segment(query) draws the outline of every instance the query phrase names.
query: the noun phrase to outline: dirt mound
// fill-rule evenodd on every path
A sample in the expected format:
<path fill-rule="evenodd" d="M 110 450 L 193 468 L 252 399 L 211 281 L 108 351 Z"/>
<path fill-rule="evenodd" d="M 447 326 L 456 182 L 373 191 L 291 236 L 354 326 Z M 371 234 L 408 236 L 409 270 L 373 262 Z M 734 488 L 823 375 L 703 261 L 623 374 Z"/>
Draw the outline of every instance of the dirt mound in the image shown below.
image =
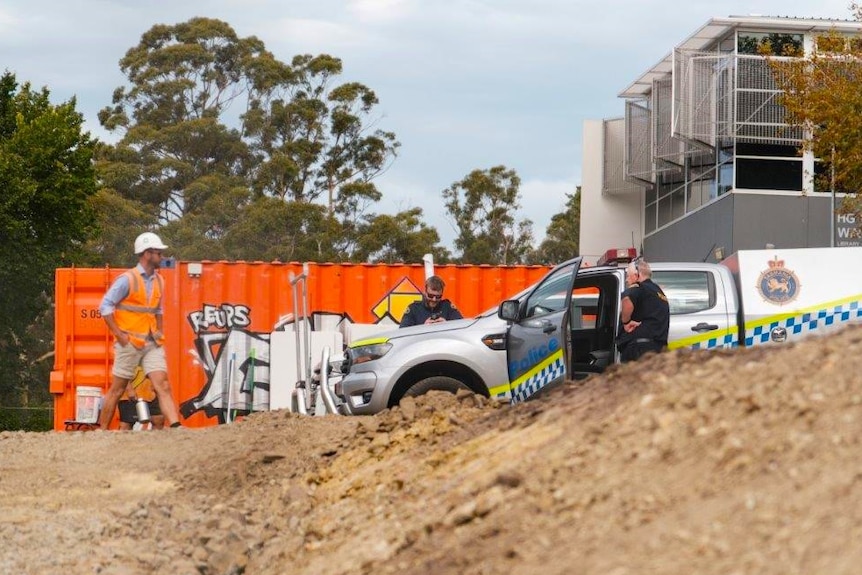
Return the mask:
<path fill-rule="evenodd" d="M 862 466 L 858 461 L 862 409 L 862 329 L 850 329 L 830 337 L 774 349 L 667 353 L 566 385 L 534 401 L 513 407 L 468 394 L 428 394 L 374 417 L 305 417 L 283 412 L 259 413 L 241 422 L 208 429 L 155 432 L 0 433 L 1 572 L 135 574 L 159 571 L 182 574 L 381 573 L 588 573 L 622 575 L 640 573 L 856 573 L 862 561 Z"/>

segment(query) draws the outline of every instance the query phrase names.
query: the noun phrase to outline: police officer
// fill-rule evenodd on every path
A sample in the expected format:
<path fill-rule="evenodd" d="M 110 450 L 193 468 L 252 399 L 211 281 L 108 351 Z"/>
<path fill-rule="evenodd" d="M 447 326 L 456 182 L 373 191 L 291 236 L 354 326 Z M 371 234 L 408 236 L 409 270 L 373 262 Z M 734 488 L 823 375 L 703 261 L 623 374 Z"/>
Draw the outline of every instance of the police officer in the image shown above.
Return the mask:
<path fill-rule="evenodd" d="M 445 285 L 443 281 L 439 276 L 433 275 L 426 279 L 425 286 L 425 293 L 422 300 L 411 303 L 406 310 L 401 320 L 400 327 L 405 327 L 422 324 L 429 324 L 464 318 L 459 310 L 447 299 L 442 299 Z"/>
<path fill-rule="evenodd" d="M 661 288 L 651 280 L 651 268 L 645 260 L 638 258 L 628 265 L 626 271 L 626 290 L 622 293 L 621 308 L 621 319 L 622 327 L 617 342 L 623 362 L 636 360 L 646 352 L 659 352 L 667 346 L 670 314 L 668 300 Z"/>

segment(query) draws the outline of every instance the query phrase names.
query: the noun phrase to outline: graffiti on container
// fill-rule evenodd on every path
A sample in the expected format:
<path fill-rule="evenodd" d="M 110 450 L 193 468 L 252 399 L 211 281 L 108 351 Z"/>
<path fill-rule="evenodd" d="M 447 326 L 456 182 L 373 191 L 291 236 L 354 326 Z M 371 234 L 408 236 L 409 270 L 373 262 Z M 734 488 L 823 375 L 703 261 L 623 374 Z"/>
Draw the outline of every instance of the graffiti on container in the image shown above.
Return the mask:
<path fill-rule="evenodd" d="M 189 314 L 188 319 L 195 334 L 206 331 L 211 327 L 215 327 L 221 329 L 240 328 L 247 327 L 250 323 L 250 310 L 248 306 L 244 305 L 239 305 L 223 304 L 219 306 L 204 304 L 202 309 Z"/>
<path fill-rule="evenodd" d="M 256 411 L 265 411 L 271 409 L 271 344 L 273 340 L 270 332 L 258 332 L 250 329 L 252 310 L 248 305 L 223 303 L 219 305 L 206 304 L 188 314 L 187 319 L 195 335 L 194 348 L 191 353 L 205 373 L 206 382 L 195 396 L 181 403 L 180 412 L 185 419 L 199 412 L 222 423 Z M 421 292 L 408 278 L 404 278 L 372 308 L 379 326 L 396 326 L 408 305 L 422 297 Z M 309 327 L 312 331 L 346 332 L 354 322 L 346 313 L 319 312 L 312 312 Z M 285 329 L 295 323 L 292 314 L 276 323 L 275 330 Z"/>
<path fill-rule="evenodd" d="M 250 307 L 243 305 L 223 304 L 219 306 L 204 305 L 203 309 L 188 314 L 188 320 L 196 335 L 194 353 L 206 375 L 206 383 L 197 396 L 183 402 L 179 408 L 185 419 L 202 410 L 207 417 L 217 417 L 221 424 L 237 416 L 268 409 L 270 389 L 270 334 L 255 332 L 245 329 L 250 323 Z"/>

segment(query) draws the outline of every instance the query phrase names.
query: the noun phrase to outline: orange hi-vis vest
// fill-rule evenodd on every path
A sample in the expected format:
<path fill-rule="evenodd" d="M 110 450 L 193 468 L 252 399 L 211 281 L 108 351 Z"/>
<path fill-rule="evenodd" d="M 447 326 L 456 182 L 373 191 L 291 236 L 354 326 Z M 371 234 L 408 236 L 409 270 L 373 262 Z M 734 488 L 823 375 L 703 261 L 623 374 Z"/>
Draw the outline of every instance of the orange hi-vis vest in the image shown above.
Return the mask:
<path fill-rule="evenodd" d="M 117 305 L 114 315 L 118 327 L 129 335 L 130 341 L 136 348 L 143 348 L 148 337 L 152 337 L 160 347 L 164 342 L 164 338 L 157 328 L 156 314 L 161 300 L 163 289 L 163 279 L 156 271 L 151 296 L 147 298 L 145 281 L 140 272 L 135 268 L 124 272 L 129 284 L 129 295 Z"/>

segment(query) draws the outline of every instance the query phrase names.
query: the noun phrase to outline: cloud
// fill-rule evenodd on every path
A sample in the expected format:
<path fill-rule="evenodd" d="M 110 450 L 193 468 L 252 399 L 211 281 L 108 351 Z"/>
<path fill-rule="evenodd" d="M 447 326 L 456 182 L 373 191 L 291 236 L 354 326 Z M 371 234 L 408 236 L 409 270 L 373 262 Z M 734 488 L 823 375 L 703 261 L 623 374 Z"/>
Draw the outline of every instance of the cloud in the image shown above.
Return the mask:
<path fill-rule="evenodd" d="M 373 37 L 365 32 L 350 25 L 330 20 L 307 18 L 280 18 L 256 25 L 252 32 L 264 40 L 268 49 L 274 52 L 281 60 L 289 62 L 293 55 L 304 53 L 329 53 L 337 56 L 374 43 Z"/>
<path fill-rule="evenodd" d="M 8 11 L 0 8 L 0 38 L 5 38 L 7 39 L 14 34 L 17 28 L 18 20 Z"/>
<path fill-rule="evenodd" d="M 355 16 L 358 21 L 369 23 L 383 23 L 394 22 L 403 19 L 411 13 L 413 8 L 412 3 L 407 0 L 350 0 L 348 3 L 348 11 Z"/>

